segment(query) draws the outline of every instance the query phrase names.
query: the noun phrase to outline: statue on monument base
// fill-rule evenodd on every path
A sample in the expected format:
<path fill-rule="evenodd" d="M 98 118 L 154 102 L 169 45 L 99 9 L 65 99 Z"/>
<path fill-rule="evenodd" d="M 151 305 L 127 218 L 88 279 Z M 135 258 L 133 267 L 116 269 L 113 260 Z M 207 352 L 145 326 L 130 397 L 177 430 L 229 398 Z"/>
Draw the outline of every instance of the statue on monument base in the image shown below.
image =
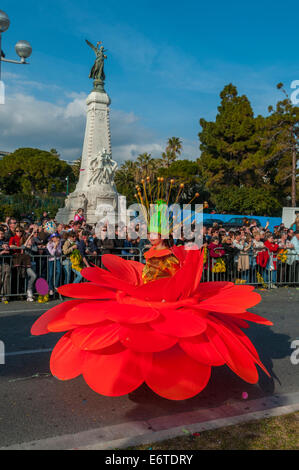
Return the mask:
<path fill-rule="evenodd" d="M 95 158 L 91 160 L 90 167 L 90 177 L 88 182 L 88 186 L 91 186 L 95 184 L 106 184 L 114 186 L 114 175 L 117 168 L 117 163 L 112 160 L 112 156 L 107 152 L 105 147 Z"/>
<path fill-rule="evenodd" d="M 96 55 L 96 59 L 94 64 L 91 70 L 89 77 L 90 78 L 94 79 L 94 89 L 101 92 L 104 92 L 104 83 L 106 76 L 105 78 L 104 67 L 104 61 L 108 57 L 104 54 L 106 51 L 102 45 L 99 49 L 99 45 L 101 44 L 101 41 L 97 42 L 96 48 L 90 41 L 89 42 L 86 38 L 86 43 L 93 49 Z"/>

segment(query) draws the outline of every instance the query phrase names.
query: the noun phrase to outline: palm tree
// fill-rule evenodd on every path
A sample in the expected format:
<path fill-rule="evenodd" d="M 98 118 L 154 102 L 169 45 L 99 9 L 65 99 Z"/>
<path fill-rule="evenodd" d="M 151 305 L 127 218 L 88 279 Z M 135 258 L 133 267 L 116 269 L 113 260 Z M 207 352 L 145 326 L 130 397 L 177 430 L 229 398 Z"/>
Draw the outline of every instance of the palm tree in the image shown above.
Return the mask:
<path fill-rule="evenodd" d="M 137 165 L 139 170 L 139 175 L 140 179 L 145 178 L 150 175 L 150 174 L 153 169 L 154 160 L 151 155 L 152 154 L 144 153 L 139 155 L 136 162 Z"/>
<path fill-rule="evenodd" d="M 119 193 L 126 196 L 128 200 L 128 204 L 132 204 L 135 200 L 134 198 L 136 179 L 137 181 L 137 174 L 138 170 L 136 162 L 130 160 L 126 160 L 116 172 L 115 175 L 115 182 L 117 189 Z"/>
<path fill-rule="evenodd" d="M 167 147 L 166 148 L 166 152 L 168 151 L 176 155 L 176 157 L 179 155 L 181 155 L 182 147 L 182 141 L 177 137 L 173 137 L 168 139 Z"/>
<path fill-rule="evenodd" d="M 115 177 L 115 182 L 121 184 L 122 186 L 126 186 L 133 183 L 134 184 L 136 179 L 137 173 L 137 167 L 136 162 L 134 162 L 130 160 L 126 160 L 116 172 Z"/>
<path fill-rule="evenodd" d="M 162 154 L 162 166 L 166 168 L 169 168 L 172 163 L 176 160 L 176 155 L 168 150 L 167 149 L 165 153 L 164 151 Z"/>
<path fill-rule="evenodd" d="M 182 150 L 182 141 L 177 137 L 171 137 L 173 138 L 169 138 L 167 144 L 165 152 L 162 153 L 162 158 L 163 166 L 167 168 L 177 159 L 178 155 L 180 155 Z"/>

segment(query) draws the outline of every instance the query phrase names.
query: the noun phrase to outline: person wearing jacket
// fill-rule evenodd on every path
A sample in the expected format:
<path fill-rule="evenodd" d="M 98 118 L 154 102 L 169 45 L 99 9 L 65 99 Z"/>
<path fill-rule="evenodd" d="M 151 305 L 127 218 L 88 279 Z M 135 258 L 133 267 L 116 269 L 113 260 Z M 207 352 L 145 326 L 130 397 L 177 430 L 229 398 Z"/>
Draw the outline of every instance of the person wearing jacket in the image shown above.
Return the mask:
<path fill-rule="evenodd" d="M 211 242 L 208 246 L 209 253 L 210 259 L 210 268 L 213 274 L 215 273 L 215 279 L 213 279 L 213 275 L 211 280 L 220 280 L 222 277 L 222 273 L 224 273 L 226 269 L 225 264 L 222 258 L 225 254 L 225 250 L 223 248 L 222 244 L 219 243 L 219 238 L 217 237 L 212 237 Z M 217 265 L 218 266 L 219 266 L 219 271 L 218 269 Z M 221 262 L 222 266 L 220 266 Z"/>
<path fill-rule="evenodd" d="M 247 234 L 240 240 L 243 242 L 243 248 L 239 253 L 237 270 L 241 275 L 242 282 L 244 280 L 249 283 L 250 258 L 249 252 L 251 251 L 252 243 L 251 235 Z"/>
<path fill-rule="evenodd" d="M 239 250 L 235 247 L 234 247 L 232 243 L 232 238 L 229 236 L 227 236 L 222 238 L 222 245 L 225 252 L 225 258 L 226 270 L 228 274 L 228 280 L 232 280 L 234 276 L 234 259 L 237 254 L 238 254 Z"/>
<path fill-rule="evenodd" d="M 76 241 L 77 237 L 76 238 L 76 233 L 72 231 L 71 231 L 67 233 L 67 238 L 63 245 L 62 249 L 63 255 L 66 257 L 63 261 L 63 266 L 65 274 L 65 283 L 68 284 L 71 282 L 72 263 L 70 258 L 73 252 L 78 249 Z M 74 271 L 77 278 L 77 270 L 76 273 L 73 269 L 73 273 Z M 80 274 L 80 281 L 82 277 Z M 77 280 L 75 279 L 74 283 Z"/>
<path fill-rule="evenodd" d="M 59 285 L 61 273 L 61 262 L 60 258 L 62 254 L 61 241 L 59 233 L 54 233 L 49 237 L 49 241 L 47 244 L 47 249 L 49 254 L 48 263 L 48 273 L 49 295 L 53 297 L 54 291 L 54 286 L 56 290 Z"/>
<path fill-rule="evenodd" d="M 80 253 L 83 262 L 86 267 L 90 267 L 87 257 L 91 254 L 89 240 L 90 235 L 89 232 L 85 231 L 81 231 L 80 233 L 79 231 L 79 239 L 77 242 L 77 247 Z"/>
<path fill-rule="evenodd" d="M 274 238 L 272 233 L 270 233 L 265 236 L 265 239 L 264 244 L 267 249 L 269 253 L 269 259 L 266 268 L 266 279 L 268 283 L 269 281 L 270 288 L 278 288 L 275 284 L 277 279 L 277 253 L 279 249 L 279 244 L 274 242 Z"/>
<path fill-rule="evenodd" d="M 74 217 L 74 222 L 80 222 L 81 224 L 85 221 L 84 214 L 84 210 L 81 208 L 79 208 L 76 213 Z"/>
<path fill-rule="evenodd" d="M 102 266 L 102 255 L 107 254 L 112 254 L 115 246 L 114 242 L 115 240 L 109 238 L 108 235 L 108 229 L 107 225 L 102 225 L 104 226 L 100 227 L 98 234 L 97 232 L 97 238 L 93 240 L 96 246 L 97 253 L 101 256 L 98 260 L 98 264 Z"/>
<path fill-rule="evenodd" d="M 37 277 L 36 270 L 36 260 L 35 256 L 38 254 L 38 250 L 40 241 L 38 238 L 38 227 L 34 225 L 33 226 L 26 238 L 24 245 L 24 253 L 30 256 L 31 266 L 30 270 L 27 269 L 28 282 L 27 291 L 27 301 L 33 301 L 33 286 L 35 281 Z"/>
<path fill-rule="evenodd" d="M 25 232 L 21 226 L 17 225 L 15 231 L 15 235 L 9 239 L 9 244 L 10 248 L 13 254 L 13 264 L 14 268 L 17 268 L 17 276 L 20 276 L 21 280 L 25 278 L 25 272 L 28 276 L 27 297 L 27 301 L 33 301 L 33 286 L 36 279 L 36 274 L 32 268 L 31 257 L 28 251 L 31 252 L 31 247 L 33 243 L 32 239 L 34 234 L 29 235 L 26 240 Z"/>
<path fill-rule="evenodd" d="M 8 296 L 10 295 L 11 291 L 10 281 L 11 277 L 11 272 L 10 259 L 9 257 L 10 253 L 10 249 L 8 244 L 5 240 L 5 234 L 3 229 L 0 229 L 0 296 L 2 295 L 1 301 L 5 303 L 8 302 Z"/>

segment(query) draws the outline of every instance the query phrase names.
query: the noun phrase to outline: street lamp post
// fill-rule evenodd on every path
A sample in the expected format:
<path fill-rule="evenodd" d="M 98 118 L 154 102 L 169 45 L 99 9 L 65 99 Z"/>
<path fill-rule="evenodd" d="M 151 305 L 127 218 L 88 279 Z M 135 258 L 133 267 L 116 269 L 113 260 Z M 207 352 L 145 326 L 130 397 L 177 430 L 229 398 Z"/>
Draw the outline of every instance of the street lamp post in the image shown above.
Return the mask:
<path fill-rule="evenodd" d="M 26 59 L 30 56 L 32 52 L 32 48 L 29 42 L 22 40 L 17 42 L 15 46 L 16 53 L 20 57 L 20 61 L 7 59 L 5 57 L 2 53 L 1 42 L 2 44 L 2 34 L 8 29 L 10 25 L 10 21 L 8 15 L 0 9 L 0 82 L 1 80 L 1 62 L 7 62 L 17 64 L 27 64 Z"/>

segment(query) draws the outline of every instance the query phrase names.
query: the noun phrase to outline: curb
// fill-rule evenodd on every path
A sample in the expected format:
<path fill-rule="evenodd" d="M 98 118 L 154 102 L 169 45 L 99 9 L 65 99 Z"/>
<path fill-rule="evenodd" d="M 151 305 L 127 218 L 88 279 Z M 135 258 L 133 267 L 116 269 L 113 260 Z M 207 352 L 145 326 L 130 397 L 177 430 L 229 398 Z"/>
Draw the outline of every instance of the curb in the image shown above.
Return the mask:
<path fill-rule="evenodd" d="M 250 421 L 288 414 L 299 410 L 299 393 L 291 393 L 293 394 L 277 395 L 250 401 L 227 400 L 226 404 L 217 408 L 201 409 L 190 412 L 155 418 L 144 421 L 134 421 L 80 432 L 75 434 L 71 434 L 3 447 L 0 450 L 107 450 L 124 449 L 128 447 L 160 441 L 192 433 L 216 429 Z"/>

